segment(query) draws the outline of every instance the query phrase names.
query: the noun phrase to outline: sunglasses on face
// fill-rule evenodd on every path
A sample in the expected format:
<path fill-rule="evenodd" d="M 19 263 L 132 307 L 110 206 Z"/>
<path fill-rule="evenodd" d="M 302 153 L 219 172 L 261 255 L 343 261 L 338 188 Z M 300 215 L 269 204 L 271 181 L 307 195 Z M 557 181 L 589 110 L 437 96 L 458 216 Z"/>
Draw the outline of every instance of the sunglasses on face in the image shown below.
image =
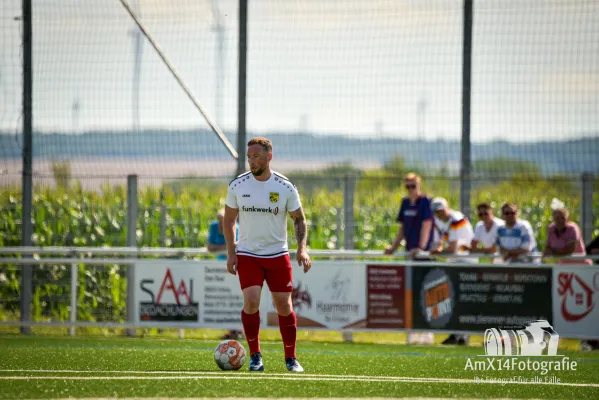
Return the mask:
<path fill-rule="evenodd" d="M 505 211 L 507 212 L 503 212 L 503 215 L 509 216 L 510 215 L 515 215 L 516 213 L 517 212 L 509 211 Z"/>
<path fill-rule="evenodd" d="M 414 189 L 418 186 L 415 184 L 407 184 L 405 185 L 406 189 Z"/>
<path fill-rule="evenodd" d="M 478 215 L 480 217 L 487 216 L 490 214 L 487 212 L 479 212 Z"/>

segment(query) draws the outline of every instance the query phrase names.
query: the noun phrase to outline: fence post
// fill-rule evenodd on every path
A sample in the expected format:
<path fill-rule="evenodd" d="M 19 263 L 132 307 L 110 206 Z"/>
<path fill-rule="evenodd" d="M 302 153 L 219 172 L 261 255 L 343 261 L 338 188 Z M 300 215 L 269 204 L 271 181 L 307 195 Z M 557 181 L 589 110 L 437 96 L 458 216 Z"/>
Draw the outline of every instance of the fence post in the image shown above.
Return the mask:
<path fill-rule="evenodd" d="M 341 207 L 336 207 L 336 240 L 335 247 L 338 251 L 339 250 L 341 246 L 341 226 L 342 222 L 341 217 Z"/>
<path fill-rule="evenodd" d="M 71 266 L 71 282 L 70 289 L 71 293 L 70 300 L 70 323 L 72 324 L 69 328 L 69 336 L 75 336 L 75 328 L 74 324 L 77 319 L 77 305 L 78 291 L 77 286 L 78 288 L 77 273 L 78 269 L 77 264 L 73 263 Z"/>
<path fill-rule="evenodd" d="M 160 192 L 160 222 L 159 220 L 160 228 L 160 237 L 159 242 L 161 247 L 166 247 L 166 213 L 167 211 L 166 206 L 164 202 L 164 192 L 162 189 Z"/>
<path fill-rule="evenodd" d="M 464 0 L 463 35 L 463 54 L 462 77 L 462 128 L 461 151 L 460 182 L 460 210 L 468 219 L 470 216 L 471 176 L 471 139 L 470 135 L 471 105 L 471 76 L 472 54 L 472 36 L 473 14 L 473 0 Z"/>
<path fill-rule="evenodd" d="M 239 15 L 238 19 L 239 23 L 238 39 L 238 101 L 237 150 L 238 154 L 237 165 L 237 175 L 241 174 L 245 171 L 246 153 L 246 112 L 247 72 L 247 52 L 248 40 L 247 36 L 248 24 L 248 0 L 239 0 Z"/>
<path fill-rule="evenodd" d="M 188 207 L 187 214 L 188 212 L 186 235 L 187 233 L 187 238 L 188 242 L 186 247 L 200 247 L 195 245 L 197 239 L 193 234 L 193 218 L 192 209 Z"/>
<path fill-rule="evenodd" d="M 32 221 L 32 158 L 33 146 L 32 142 L 33 120 L 32 114 L 33 102 L 32 40 L 32 0 L 22 0 L 22 16 L 23 20 L 22 37 L 23 49 L 22 47 L 23 61 L 22 67 L 23 73 L 22 97 L 23 117 L 23 129 L 22 158 L 23 162 L 22 179 L 22 231 L 21 246 L 31 246 L 33 230 Z M 31 322 L 31 309 L 33 293 L 33 265 L 21 265 L 21 293 L 20 318 L 22 322 Z M 21 326 L 20 333 L 31 334 L 31 326 Z"/>
<path fill-rule="evenodd" d="M 582 174 L 582 183 L 581 214 L 581 219 L 580 221 L 583 239 L 587 241 L 592 240 L 594 219 L 593 214 L 593 194 L 594 178 L 593 174 L 587 172 Z"/>
<path fill-rule="evenodd" d="M 355 177 L 351 176 L 345 176 L 344 179 L 343 193 L 344 197 L 344 220 L 345 224 L 344 237 L 344 250 L 350 250 L 354 248 L 354 205 L 355 181 Z"/>
<path fill-rule="evenodd" d="M 137 229 L 138 203 L 138 188 L 137 175 L 128 175 L 127 180 L 127 247 L 137 247 L 136 233 Z M 135 270 L 135 265 L 133 264 L 127 266 L 127 303 L 126 308 L 127 320 L 130 324 L 134 323 L 133 317 L 134 315 L 135 305 L 133 302 L 135 287 L 134 288 Z M 135 329 L 127 329 L 127 336 L 133 336 L 137 335 Z"/>
<path fill-rule="evenodd" d="M 127 180 L 127 228 L 126 247 L 137 247 L 136 231 L 137 229 L 138 203 L 138 195 L 137 190 L 138 184 L 137 179 L 137 175 L 128 175 Z"/>

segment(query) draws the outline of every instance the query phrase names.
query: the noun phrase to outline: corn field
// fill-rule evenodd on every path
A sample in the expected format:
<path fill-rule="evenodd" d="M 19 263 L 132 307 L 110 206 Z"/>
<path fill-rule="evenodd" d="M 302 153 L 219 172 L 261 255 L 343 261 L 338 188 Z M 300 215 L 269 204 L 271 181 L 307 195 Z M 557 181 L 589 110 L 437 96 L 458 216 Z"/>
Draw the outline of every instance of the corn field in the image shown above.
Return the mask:
<path fill-rule="evenodd" d="M 127 185 L 105 185 L 95 190 L 85 190 L 78 182 L 70 185 L 38 185 L 34 187 L 33 208 L 33 245 L 39 246 L 126 246 Z M 139 210 L 136 229 L 137 245 L 141 247 L 202 247 L 206 245 L 208 227 L 224 204 L 227 181 L 189 180 L 158 186 L 142 186 L 138 193 Z M 550 203 L 555 196 L 564 202 L 571 211 L 571 219 L 578 223 L 580 210 L 580 183 L 567 179 L 538 179 L 514 178 L 499 182 L 485 181 L 473 182 L 471 222 L 476 222 L 475 205 L 484 201 L 490 203 L 497 212 L 503 202 L 513 202 L 519 206 L 522 218 L 529 220 L 535 232 L 539 248 L 543 247 L 551 217 Z M 398 225 L 395 221 L 401 197 L 405 195 L 402 178 L 366 173 L 356 179 L 354 197 L 354 248 L 366 250 L 381 250 L 391 243 L 397 233 Z M 294 180 L 299 190 L 309 226 L 309 246 L 313 249 L 335 249 L 343 246 L 343 179 L 313 177 Z M 123 321 L 125 314 L 125 267 L 116 265 L 98 266 L 83 266 L 78 267 L 78 321 Z M 70 265 L 49 265 L 34 267 L 34 318 L 38 320 L 68 320 Z M 19 246 L 21 238 L 21 197 L 20 186 L 6 186 L 0 188 L 0 246 Z M 13 265 L 1 265 L 0 272 L 0 319 L 15 319 L 19 311 L 20 269 Z M 428 195 L 445 197 L 451 205 L 457 205 L 459 196 L 457 181 L 440 178 L 424 180 L 423 191 Z M 599 210 L 599 196 L 594 195 L 594 210 Z M 599 227 L 599 212 L 595 211 L 595 227 Z M 290 248 L 295 246 L 290 225 Z"/>

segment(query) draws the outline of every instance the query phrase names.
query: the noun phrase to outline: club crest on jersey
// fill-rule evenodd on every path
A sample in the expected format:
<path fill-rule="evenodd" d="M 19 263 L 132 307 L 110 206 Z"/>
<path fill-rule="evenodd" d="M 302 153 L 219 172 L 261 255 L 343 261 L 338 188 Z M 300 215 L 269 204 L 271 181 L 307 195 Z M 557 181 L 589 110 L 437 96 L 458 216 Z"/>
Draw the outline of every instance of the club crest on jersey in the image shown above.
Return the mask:
<path fill-rule="evenodd" d="M 269 198 L 271 203 L 277 203 L 279 199 L 279 193 L 277 192 L 270 192 L 270 194 Z"/>

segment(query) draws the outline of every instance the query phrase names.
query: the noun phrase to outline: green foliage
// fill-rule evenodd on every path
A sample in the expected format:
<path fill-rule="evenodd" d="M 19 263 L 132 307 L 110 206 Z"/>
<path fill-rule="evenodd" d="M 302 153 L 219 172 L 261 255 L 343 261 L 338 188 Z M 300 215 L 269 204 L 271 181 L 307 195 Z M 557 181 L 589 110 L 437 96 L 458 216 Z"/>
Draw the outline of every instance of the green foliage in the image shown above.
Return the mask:
<path fill-rule="evenodd" d="M 309 227 L 308 245 L 313 249 L 334 249 L 343 247 L 345 229 L 343 211 L 344 185 L 354 183 L 354 246 L 358 249 L 381 250 L 391 243 L 399 227 L 395 220 L 401 199 L 406 193 L 403 187 L 403 175 L 411 170 L 398 158 L 385 169 L 370 171 L 359 171 L 348 165 L 340 165 L 326 170 L 287 174 L 299 188 Z M 85 190 L 79 182 L 72 182 L 70 186 L 35 186 L 33 200 L 33 244 L 37 246 L 126 246 L 126 186 L 106 184 L 95 190 Z M 159 247 L 197 247 L 205 246 L 209 224 L 224 205 L 228 181 L 192 178 L 169 181 L 160 187 L 144 186 L 139 189 L 139 211 L 136 230 L 139 246 Z M 555 196 L 570 208 L 572 221 L 578 222 L 580 209 L 580 183 L 568 177 L 542 178 L 515 174 L 508 180 L 485 178 L 473 181 L 471 221 L 476 221 L 475 206 L 481 201 L 489 202 L 497 211 L 504 202 L 514 202 L 520 207 L 522 218 L 529 220 L 535 232 L 539 247 L 543 247 L 551 217 L 549 205 Z M 123 266 L 85 266 L 81 263 L 78 267 L 78 320 L 123 320 L 125 313 L 125 283 Z M 33 313 L 36 319 L 68 319 L 70 265 L 36 267 L 34 277 L 37 281 Z M 0 188 L 0 246 L 19 246 L 21 238 L 21 190 L 17 185 Z M 4 264 L 0 269 L 0 315 L 18 312 L 20 268 Z M 452 207 L 457 207 L 459 196 L 459 181 L 445 178 L 424 178 L 423 191 L 428 195 L 446 197 Z M 288 227 L 290 247 L 295 247 L 291 218 Z M 594 198 L 594 208 L 599 210 L 599 193 Z M 599 212 L 597 214 L 595 226 L 599 226 Z"/>

